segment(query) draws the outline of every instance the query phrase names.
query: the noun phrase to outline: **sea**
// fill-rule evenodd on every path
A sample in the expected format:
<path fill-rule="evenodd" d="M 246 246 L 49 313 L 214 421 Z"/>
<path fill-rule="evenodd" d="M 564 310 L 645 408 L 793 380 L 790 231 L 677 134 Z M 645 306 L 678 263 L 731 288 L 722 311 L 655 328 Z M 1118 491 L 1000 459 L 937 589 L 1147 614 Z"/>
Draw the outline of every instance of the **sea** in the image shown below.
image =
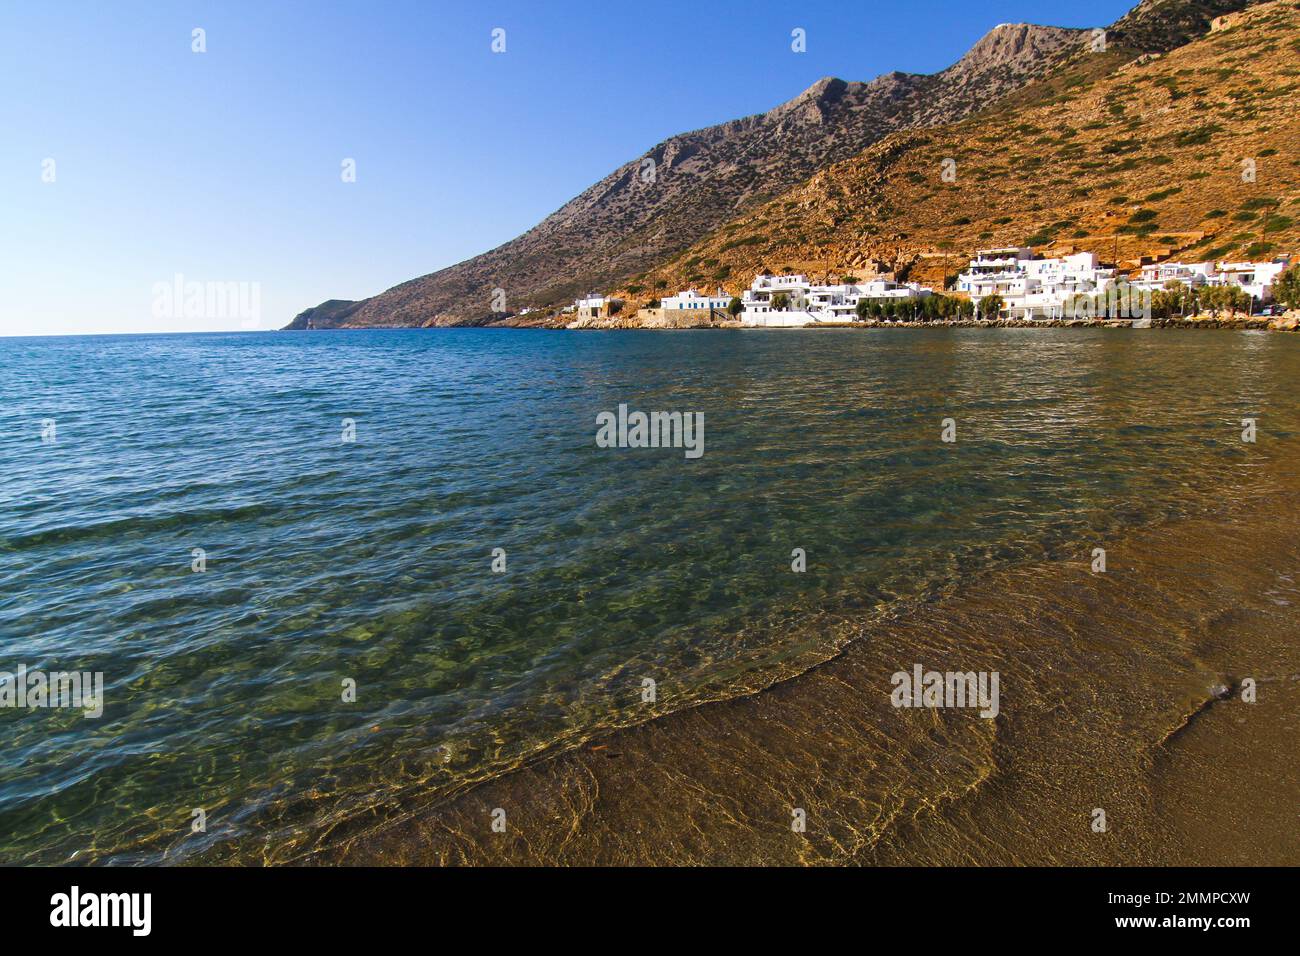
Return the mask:
<path fill-rule="evenodd" d="M 1090 582 L 1125 566 L 1124 542 L 1214 514 L 1255 513 L 1291 487 L 1300 427 L 1300 337 L 1247 331 L 936 329 L 567 332 L 517 329 L 363 330 L 0 339 L 0 703 L 33 673 L 102 675 L 101 714 L 77 706 L 0 706 L 0 863 L 308 863 L 383 828 L 437 815 L 437 807 L 559 759 L 742 701 L 777 701 L 782 688 L 889 634 L 896 646 L 862 684 L 888 705 L 892 671 L 943 663 L 965 670 L 960 634 L 938 656 L 917 621 L 977 592 L 984 623 L 1015 614 L 1046 569 L 1068 567 Z M 1186 649 L 1130 660 L 1143 701 L 1185 698 L 1188 675 L 1169 663 Z M 879 778 L 919 777 L 936 757 L 877 720 Z M 696 862 L 763 862 L 740 842 L 704 828 L 688 858 Z M 1065 640 L 1034 646 L 1035 673 L 1081 673 L 1078 647 Z M 993 669 L 1024 637 L 987 627 L 972 658 Z M 973 734 L 1017 725 L 1017 684 L 1003 678 L 1003 717 L 968 716 Z M 601 423 L 643 413 L 655 440 L 599 440 Z M 644 844 L 618 861 L 671 862 L 672 846 Z M 1013 748 L 981 765 L 984 776 L 1027 759 Z M 1123 627 L 1090 637 L 1126 649 Z M 939 746 L 972 747 L 984 738 L 954 734 Z M 1038 723 L 1031 737 L 1050 749 L 1051 729 Z M 1285 583 L 1272 607 L 1292 615 Z M 938 807 L 918 789 L 908 805 Z"/>

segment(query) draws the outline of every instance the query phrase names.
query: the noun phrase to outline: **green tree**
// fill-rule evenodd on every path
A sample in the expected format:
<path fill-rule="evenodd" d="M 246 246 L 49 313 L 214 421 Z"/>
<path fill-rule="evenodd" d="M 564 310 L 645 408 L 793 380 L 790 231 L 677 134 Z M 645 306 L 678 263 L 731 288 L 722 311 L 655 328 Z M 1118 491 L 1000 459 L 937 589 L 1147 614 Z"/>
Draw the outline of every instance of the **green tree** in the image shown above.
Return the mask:
<path fill-rule="evenodd" d="M 1295 309 L 1300 308 L 1300 265 L 1296 265 L 1280 274 L 1274 282 L 1272 291 L 1274 298 L 1288 309 Z"/>
<path fill-rule="evenodd" d="M 999 295 L 994 293 L 984 297 L 979 300 L 979 314 L 984 320 L 996 319 L 999 315 L 1005 304 L 1003 298 Z"/>
<path fill-rule="evenodd" d="M 1190 288 L 1179 280 L 1171 280 L 1166 282 L 1164 288 L 1168 297 L 1169 315 L 1176 311 L 1180 315 L 1185 314 L 1190 305 Z"/>
<path fill-rule="evenodd" d="M 785 293 L 777 293 L 772 298 L 771 304 L 774 311 L 786 311 L 789 307 L 789 296 Z"/>
<path fill-rule="evenodd" d="M 730 301 L 727 308 L 728 313 L 734 318 L 738 316 L 743 311 L 744 307 L 743 301 L 737 296 L 733 296 Z"/>
<path fill-rule="evenodd" d="M 1229 287 L 1228 308 L 1235 312 L 1251 312 L 1253 305 L 1253 297 L 1243 289 L 1236 287 Z"/>
<path fill-rule="evenodd" d="M 859 299 L 855 308 L 855 312 L 859 320 L 864 320 L 868 318 L 871 313 L 873 303 L 866 299 Z"/>
<path fill-rule="evenodd" d="M 1160 290 L 1154 290 L 1151 295 L 1151 308 L 1153 317 L 1158 318 L 1167 318 L 1171 316 L 1173 312 L 1173 307 L 1174 297 L 1172 293 Z"/>
<path fill-rule="evenodd" d="M 1227 286 L 1210 286 L 1202 290 L 1200 297 L 1202 307 L 1209 309 L 1211 315 L 1217 318 L 1222 311 L 1234 311 L 1242 306 L 1242 299 L 1247 297 L 1240 289 Z"/>
<path fill-rule="evenodd" d="M 1236 311 L 1240 303 L 1238 296 L 1240 291 L 1230 286 L 1213 287 L 1211 302 L 1215 316 L 1221 311 L 1230 313 Z"/>

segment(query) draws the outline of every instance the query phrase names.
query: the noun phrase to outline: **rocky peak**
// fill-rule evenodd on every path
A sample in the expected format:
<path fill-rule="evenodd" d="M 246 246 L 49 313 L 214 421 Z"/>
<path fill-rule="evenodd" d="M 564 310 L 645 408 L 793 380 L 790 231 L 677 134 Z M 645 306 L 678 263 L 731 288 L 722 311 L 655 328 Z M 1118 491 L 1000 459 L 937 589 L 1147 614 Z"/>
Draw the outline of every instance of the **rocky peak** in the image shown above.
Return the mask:
<path fill-rule="evenodd" d="M 1088 31 L 1083 30 L 1020 23 L 998 25 L 978 40 L 962 58 L 938 75 L 965 85 L 995 79 L 1008 73 L 1023 73 L 1064 52 L 1080 47 Z"/>

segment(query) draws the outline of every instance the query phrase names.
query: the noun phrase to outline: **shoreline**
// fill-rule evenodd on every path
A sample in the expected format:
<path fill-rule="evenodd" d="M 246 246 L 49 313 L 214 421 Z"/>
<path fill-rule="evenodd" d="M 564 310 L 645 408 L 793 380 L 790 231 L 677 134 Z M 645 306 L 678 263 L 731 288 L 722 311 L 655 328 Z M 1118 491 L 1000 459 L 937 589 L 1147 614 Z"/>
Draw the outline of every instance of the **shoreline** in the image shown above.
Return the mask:
<path fill-rule="evenodd" d="M 488 779 L 400 819 L 343 826 L 301 864 L 549 865 L 774 864 L 1294 864 L 1300 860 L 1300 835 L 1283 809 L 1300 789 L 1300 768 L 1277 766 L 1276 753 L 1293 752 L 1300 738 L 1300 649 L 1294 637 L 1300 612 L 1298 495 L 1275 492 L 1225 510 L 1137 531 L 1114 544 L 1109 574 L 1091 574 L 1086 559 L 1036 564 L 988 574 L 948 597 L 872 626 L 829 661 L 756 693 L 678 711 Z M 901 711 L 890 707 L 888 674 L 915 661 L 929 666 L 1002 671 L 1002 713 L 993 721 L 954 711 Z M 1247 675 L 1258 680 L 1260 702 L 1248 706 L 1233 696 Z M 807 809 L 808 831 L 795 835 L 788 824 L 793 806 Z M 1089 813 L 1104 807 L 1111 830 L 1093 833 Z M 492 812 L 507 813 L 507 832 L 492 832 Z"/>
<path fill-rule="evenodd" d="M 527 325 L 497 324 L 485 327 L 496 328 L 533 328 L 574 331 L 692 331 L 715 330 L 776 331 L 831 329 L 918 329 L 953 328 L 998 329 L 1017 328 L 1052 329 L 1075 328 L 1210 330 L 1248 330 L 1290 332 L 1300 331 L 1300 320 L 1295 316 L 1207 316 L 1151 319 L 1149 325 L 1135 325 L 1135 319 L 1057 319 L 1043 320 L 1001 319 L 995 320 L 957 319 L 881 321 L 873 319 L 851 322 L 820 323 L 802 326 L 780 327 L 747 326 L 740 323 L 706 323 L 687 325 L 641 324 L 627 321 L 576 325 L 542 324 Z"/>
<path fill-rule="evenodd" d="M 1092 318 L 1027 320 L 1021 319 L 982 320 L 957 318 L 937 319 L 932 321 L 867 319 L 859 321 L 818 323 L 809 325 L 781 327 L 748 326 L 738 322 L 720 322 L 708 321 L 680 324 L 676 321 L 637 321 L 634 313 L 628 317 L 582 322 L 566 322 L 555 316 L 529 321 L 516 321 L 517 315 L 491 321 L 443 325 L 431 324 L 399 326 L 358 326 L 344 325 L 319 329 L 296 329 L 286 326 L 278 331 L 347 331 L 415 329 L 424 330 L 457 329 L 528 329 L 548 331 L 705 331 L 713 330 L 792 331 L 811 329 L 924 329 L 947 328 L 1000 329 L 1014 328 L 1041 329 L 1085 328 L 1203 330 L 1251 330 L 1285 332 L 1300 332 L 1300 311 L 1293 310 L 1281 315 L 1262 316 L 1235 314 L 1214 316 L 1210 314 L 1145 320 Z"/>
<path fill-rule="evenodd" d="M 1152 319 L 1150 325 L 1134 326 L 1134 320 L 1023 320 L 1009 319 L 993 321 L 950 319 L 927 322 L 910 321 L 829 323 L 787 327 L 767 327 L 747 326 L 740 323 L 706 323 L 687 325 L 650 325 L 619 322 L 578 326 L 548 322 L 513 323 L 508 320 L 480 324 L 398 326 L 343 326 L 314 329 L 293 329 L 286 327 L 271 331 L 329 332 L 334 331 L 430 331 L 475 329 L 595 332 L 624 331 L 660 331 L 665 332 L 726 331 L 779 332 L 815 330 L 859 330 L 966 328 L 973 329 L 1073 329 L 1184 330 L 1188 331 L 1243 330 L 1289 333 L 1300 332 L 1300 317 L 1238 317 Z"/>

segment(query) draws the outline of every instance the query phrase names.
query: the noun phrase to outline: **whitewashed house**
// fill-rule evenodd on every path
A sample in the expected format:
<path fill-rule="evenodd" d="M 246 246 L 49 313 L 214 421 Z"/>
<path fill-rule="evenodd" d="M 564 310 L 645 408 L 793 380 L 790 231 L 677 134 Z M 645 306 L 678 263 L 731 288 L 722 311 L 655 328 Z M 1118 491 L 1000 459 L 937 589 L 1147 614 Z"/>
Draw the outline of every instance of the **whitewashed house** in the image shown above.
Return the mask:
<path fill-rule="evenodd" d="M 1245 292 L 1259 303 L 1266 303 L 1272 301 L 1272 285 L 1280 274 L 1287 269 L 1290 263 L 1290 255 L 1282 255 L 1269 262 L 1219 262 L 1212 284 L 1236 287 Z"/>
<path fill-rule="evenodd" d="M 1004 247 L 977 251 L 966 271 L 957 277 L 957 290 L 968 293 L 977 303 L 986 296 L 997 295 L 1003 299 L 1002 314 L 1014 319 L 1048 319 L 1064 317 L 1070 301 L 1076 296 L 1101 290 L 1116 277 L 1115 269 L 1101 267 L 1095 253 L 1083 252 L 1056 258 L 1037 258 L 1029 247 Z"/>
<path fill-rule="evenodd" d="M 855 321 L 858 302 L 890 299 L 921 298 L 932 294 L 932 290 L 913 283 L 903 284 L 881 279 L 866 282 L 821 285 L 812 283 L 802 274 L 775 276 L 763 274 L 756 277 L 751 286 L 742 297 L 741 324 L 759 327 L 791 327 L 822 323 L 839 323 Z M 789 307 L 784 311 L 776 311 L 771 304 L 778 294 L 785 294 Z"/>
<path fill-rule="evenodd" d="M 803 301 L 811 288 L 811 284 L 805 275 L 799 274 L 776 275 L 760 274 L 753 281 L 750 288 L 743 293 L 742 300 L 747 310 L 770 305 L 774 297 L 779 294 L 786 294 L 792 308 Z"/>
<path fill-rule="evenodd" d="M 661 301 L 661 308 L 665 310 L 700 310 L 709 311 L 714 310 L 725 311 L 730 303 L 731 297 L 726 295 L 720 287 L 715 296 L 702 295 L 693 288 L 672 296 L 664 297 Z"/>
<path fill-rule="evenodd" d="M 608 316 L 610 300 L 606 296 L 590 293 L 574 301 L 574 308 L 579 319 L 596 319 Z"/>
<path fill-rule="evenodd" d="M 1169 281 L 1178 281 L 1193 289 L 1209 286 L 1231 286 L 1239 288 L 1260 303 L 1272 301 L 1272 285 L 1280 274 L 1287 269 L 1291 261 L 1290 255 L 1281 255 L 1268 262 L 1213 262 L 1185 263 L 1169 261 L 1142 267 L 1140 277 L 1133 280 L 1133 285 L 1149 291 L 1163 290 Z"/>
<path fill-rule="evenodd" d="M 1004 296 L 1024 294 L 1027 273 L 1024 264 L 1032 258 L 1032 249 L 1025 247 L 1004 247 L 991 249 L 977 250 L 966 271 L 958 276 L 956 289 L 969 294 L 973 300 L 994 294 Z"/>
<path fill-rule="evenodd" d="M 1130 281 L 1137 287 L 1149 291 L 1163 290 L 1169 282 L 1177 281 L 1190 288 L 1198 288 L 1210 284 L 1216 273 L 1214 262 L 1185 263 L 1168 261 L 1160 263 L 1143 266 L 1139 277 Z"/>

